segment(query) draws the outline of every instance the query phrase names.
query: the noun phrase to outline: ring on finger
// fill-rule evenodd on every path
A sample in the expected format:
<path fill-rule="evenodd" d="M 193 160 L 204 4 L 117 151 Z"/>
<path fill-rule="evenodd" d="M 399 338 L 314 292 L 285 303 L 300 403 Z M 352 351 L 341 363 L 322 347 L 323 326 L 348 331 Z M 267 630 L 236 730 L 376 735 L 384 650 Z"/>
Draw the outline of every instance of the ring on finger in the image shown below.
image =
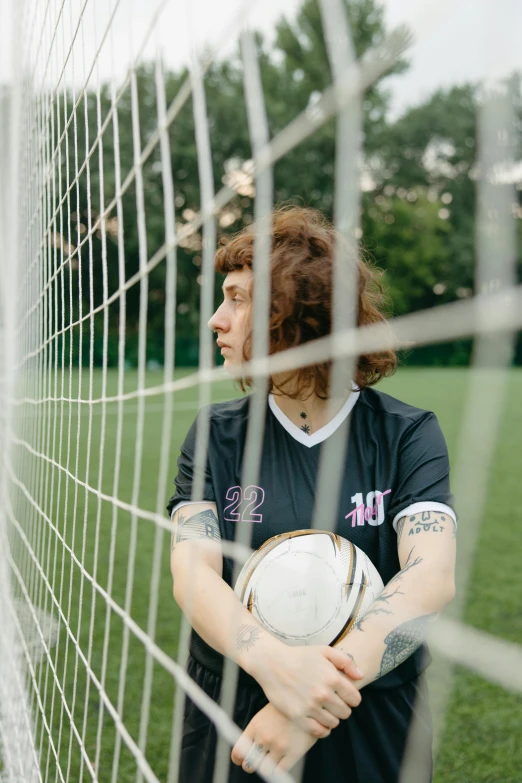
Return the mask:
<path fill-rule="evenodd" d="M 256 745 L 252 745 L 243 762 L 245 769 L 252 770 L 256 768 L 260 762 L 268 752 L 264 750 L 263 745 L 259 744 L 254 744 Z"/>

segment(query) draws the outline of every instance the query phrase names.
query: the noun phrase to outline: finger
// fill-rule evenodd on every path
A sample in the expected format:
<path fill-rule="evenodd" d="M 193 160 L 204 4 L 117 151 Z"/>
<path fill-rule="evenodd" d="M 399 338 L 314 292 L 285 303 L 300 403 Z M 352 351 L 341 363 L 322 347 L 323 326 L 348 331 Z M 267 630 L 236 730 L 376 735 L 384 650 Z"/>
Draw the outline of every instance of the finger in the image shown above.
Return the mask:
<path fill-rule="evenodd" d="M 254 743 L 245 758 L 242 765 L 243 770 L 250 774 L 256 771 L 256 770 L 263 760 L 269 750 L 260 743 Z"/>
<path fill-rule="evenodd" d="M 331 734 L 331 730 L 326 728 L 320 723 L 310 716 L 307 716 L 300 721 L 296 721 L 297 725 L 308 734 L 316 739 L 325 738 Z"/>
<path fill-rule="evenodd" d="M 339 719 L 334 715 L 325 707 L 320 707 L 322 708 L 317 708 L 310 711 L 309 715 L 324 727 L 330 730 L 336 728 L 339 724 Z"/>
<path fill-rule="evenodd" d="M 280 760 L 278 764 L 274 771 L 276 773 L 284 773 L 289 771 L 294 765 L 298 759 L 294 760 L 289 756 L 284 755 Z"/>
<path fill-rule="evenodd" d="M 325 709 L 332 715 L 339 720 L 345 720 L 351 715 L 351 709 L 335 692 L 330 699 L 324 704 L 323 709 Z"/>
<path fill-rule="evenodd" d="M 286 774 L 292 770 L 295 766 L 303 757 L 294 753 L 290 752 L 288 755 L 284 755 L 278 764 L 274 771 L 274 775 L 282 774 Z"/>
<path fill-rule="evenodd" d="M 231 759 L 233 763 L 239 766 L 242 764 L 253 744 L 253 740 L 244 732 L 239 739 L 233 748 L 231 754 Z"/>
<path fill-rule="evenodd" d="M 343 671 L 346 675 L 352 679 L 362 679 L 364 676 L 363 672 L 359 669 L 355 661 L 351 655 L 331 647 L 324 647 L 324 655 L 341 671 Z"/>
<path fill-rule="evenodd" d="M 259 775 L 264 775 L 268 777 L 274 773 L 278 764 L 283 758 L 283 753 L 272 748 L 269 751 L 265 756 L 258 767 L 257 771 Z"/>
<path fill-rule="evenodd" d="M 357 707 L 361 702 L 362 698 L 360 692 L 350 680 L 343 675 L 340 675 L 335 684 L 333 689 L 337 697 L 344 703 L 351 707 Z M 326 705 L 329 704 L 331 698 L 323 703 Z"/>

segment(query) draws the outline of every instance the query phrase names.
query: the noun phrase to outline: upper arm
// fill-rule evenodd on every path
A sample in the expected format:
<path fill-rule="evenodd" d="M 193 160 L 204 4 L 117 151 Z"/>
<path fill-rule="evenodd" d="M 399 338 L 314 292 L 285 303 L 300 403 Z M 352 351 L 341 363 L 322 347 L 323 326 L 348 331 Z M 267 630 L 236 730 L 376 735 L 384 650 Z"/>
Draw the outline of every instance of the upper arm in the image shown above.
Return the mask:
<path fill-rule="evenodd" d="M 423 578 L 433 577 L 435 582 L 446 584 L 453 581 L 455 562 L 455 544 L 456 518 L 453 509 L 453 497 L 450 490 L 450 465 L 445 439 L 434 413 L 425 412 L 414 420 L 402 437 L 397 455 L 398 468 L 396 485 L 389 512 L 398 537 L 398 552 L 401 569 L 422 566 Z"/>
<path fill-rule="evenodd" d="M 216 494 L 215 496 L 208 451 L 204 464 L 197 466 L 195 462 L 196 443 L 198 434 L 199 424 L 202 420 L 200 412 L 192 424 L 181 447 L 177 461 L 178 470 L 174 480 L 175 492 L 169 500 L 167 507 L 168 513 L 172 518 L 173 510 L 181 503 L 193 501 L 195 491 L 195 497 L 201 499 L 201 503 L 206 506 L 210 506 L 215 510 Z M 197 489 L 193 486 L 197 484 Z"/>
<path fill-rule="evenodd" d="M 194 460 L 199 424 L 201 417 L 201 411 L 192 424 L 181 447 L 178 459 L 178 470 L 175 480 L 175 493 L 170 499 L 167 507 L 172 521 L 172 531 L 170 565 L 173 576 L 181 577 L 182 572 L 190 575 L 190 569 L 194 567 L 198 561 L 206 563 L 222 576 L 222 560 L 221 537 L 218 519 L 216 502 L 208 456 L 203 466 L 197 467 Z M 194 486 L 197 477 L 199 486 L 195 491 L 202 501 L 197 503 L 192 502 Z M 186 504 L 178 507 L 180 503 Z"/>
<path fill-rule="evenodd" d="M 456 522 L 448 512 L 428 510 L 406 515 L 399 519 L 397 524 L 398 544 L 398 552 L 401 570 L 408 570 L 415 566 L 422 566 L 423 579 L 433 579 L 433 583 L 448 591 L 448 599 L 452 600 L 454 589 L 454 577 L 456 553 Z"/>
<path fill-rule="evenodd" d="M 206 563 L 221 576 L 222 572 L 222 557 L 221 536 L 217 514 L 217 508 L 215 502 L 202 502 L 183 506 L 175 511 L 172 516 L 171 560 L 171 569 L 173 577 L 180 566 L 190 566 L 196 558 Z"/>

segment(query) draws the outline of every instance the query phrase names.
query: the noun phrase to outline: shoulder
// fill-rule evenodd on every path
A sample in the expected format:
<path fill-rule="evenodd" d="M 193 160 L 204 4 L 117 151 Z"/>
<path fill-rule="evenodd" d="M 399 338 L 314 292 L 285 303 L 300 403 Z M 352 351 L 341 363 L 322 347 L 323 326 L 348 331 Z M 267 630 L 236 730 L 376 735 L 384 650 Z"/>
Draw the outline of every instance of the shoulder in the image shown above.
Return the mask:
<path fill-rule="evenodd" d="M 196 432 L 200 422 L 208 418 L 212 430 L 216 427 L 227 429 L 232 422 L 237 423 L 245 422 L 248 417 L 248 408 L 249 396 L 220 403 L 212 403 L 201 407 L 192 421 L 187 437 L 195 437 Z"/>
<path fill-rule="evenodd" d="M 383 392 L 369 387 L 361 390 L 358 402 L 360 413 L 371 418 L 373 423 L 379 421 L 388 426 L 404 431 L 414 428 L 418 425 L 431 421 L 436 422 L 436 416 L 432 411 L 421 409 L 401 401 Z"/>
<path fill-rule="evenodd" d="M 201 407 L 192 422 L 185 439 L 184 448 L 189 452 L 194 449 L 199 429 L 202 423 L 207 422 L 209 427 L 209 435 L 213 444 L 220 443 L 240 442 L 248 418 L 249 396 L 221 403 L 213 403 Z"/>
<path fill-rule="evenodd" d="M 400 454 L 403 461 L 406 454 L 415 462 L 428 456 L 442 458 L 447 461 L 448 455 L 445 437 L 434 412 L 412 406 L 382 392 L 367 388 L 362 390 L 358 401 L 360 421 L 360 429 L 357 434 L 362 439 L 376 440 L 389 454 Z M 407 461 L 400 464 L 408 465 Z"/>
<path fill-rule="evenodd" d="M 213 403 L 200 409 L 198 414 L 198 418 L 205 414 L 209 417 L 211 433 L 219 434 L 225 433 L 238 435 L 246 425 L 248 419 L 250 395 L 244 397 L 224 402 L 217 403 Z"/>
<path fill-rule="evenodd" d="M 244 397 L 220 403 L 213 403 L 208 406 L 209 415 L 211 420 L 217 422 L 241 419 L 245 419 L 248 417 L 250 394 Z"/>

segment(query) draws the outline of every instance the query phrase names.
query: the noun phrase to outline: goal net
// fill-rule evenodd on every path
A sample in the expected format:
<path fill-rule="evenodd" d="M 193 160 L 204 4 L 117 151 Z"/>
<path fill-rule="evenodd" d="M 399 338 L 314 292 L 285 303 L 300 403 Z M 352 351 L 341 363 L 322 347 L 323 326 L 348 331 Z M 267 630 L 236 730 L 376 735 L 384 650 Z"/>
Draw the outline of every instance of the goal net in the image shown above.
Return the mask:
<path fill-rule="evenodd" d="M 213 783 L 227 781 L 230 750 L 241 734 L 231 719 L 238 667 L 227 661 L 220 703 L 213 702 L 186 674 L 189 626 L 174 604 L 169 566 L 170 522 L 165 512 L 181 442 L 198 409 L 237 394 L 216 362 L 208 322 L 215 305 L 213 258 L 219 235 L 253 223 L 268 224 L 275 202 L 297 197 L 330 213 L 344 240 L 355 249 L 362 237 L 361 214 L 374 208 L 390 229 L 395 217 L 387 202 L 420 200 L 446 221 L 459 161 L 436 140 L 424 156 L 439 155 L 438 182 L 414 191 L 395 185 L 377 146 L 368 149 L 369 124 L 382 122 L 379 86 L 385 75 L 400 72 L 412 42 L 408 29 L 385 30 L 378 2 L 327 0 L 288 5 L 288 19 L 274 39 L 276 4 L 225 3 L 221 13 L 168 0 L 144 4 L 115 0 L 3 0 L 0 4 L 0 41 L 6 69 L 0 91 L 0 781 L 46 781 L 177 781 L 185 693 L 215 722 L 220 736 Z M 443 304 L 402 312 L 385 327 L 356 328 L 344 286 L 337 286 L 333 332 L 328 338 L 268 357 L 269 245 L 257 242 L 253 357 L 247 370 L 255 379 L 332 358 L 334 389 L 346 387 L 356 356 L 388 347 L 417 348 L 474 339 L 452 450 L 454 490 L 460 519 L 457 598 L 429 639 L 435 656 L 432 673 L 437 739 L 443 734 L 457 664 L 517 695 L 522 693 L 522 646 L 463 622 L 506 400 L 516 336 L 522 322 L 522 291 L 517 282 L 517 244 L 520 233 L 519 88 L 515 76 L 492 71 L 477 92 L 474 158 L 466 175 L 475 189 L 474 238 L 472 290 L 463 283 Z M 330 529 L 342 478 L 338 451 L 329 443 L 321 452 L 316 505 L 325 509 L 320 527 Z M 243 482 L 257 484 L 266 397 L 254 394 L 245 448 Z M 448 3 L 409 4 L 418 48 L 453 9 Z M 251 552 L 250 529 L 244 525 L 226 551 L 239 569 Z M 416 781 L 415 723 L 400 780 Z M 203 467 L 208 443 L 208 421 L 202 413 L 195 462 Z M 495 14 L 495 34 L 509 42 L 509 19 Z M 286 34 L 296 48 L 281 66 Z M 324 79 L 311 71 L 320 50 Z M 446 283 L 434 280 L 430 290 L 443 294 Z M 340 253 L 335 274 L 346 274 Z M 298 13 L 304 26 L 292 26 Z"/>

